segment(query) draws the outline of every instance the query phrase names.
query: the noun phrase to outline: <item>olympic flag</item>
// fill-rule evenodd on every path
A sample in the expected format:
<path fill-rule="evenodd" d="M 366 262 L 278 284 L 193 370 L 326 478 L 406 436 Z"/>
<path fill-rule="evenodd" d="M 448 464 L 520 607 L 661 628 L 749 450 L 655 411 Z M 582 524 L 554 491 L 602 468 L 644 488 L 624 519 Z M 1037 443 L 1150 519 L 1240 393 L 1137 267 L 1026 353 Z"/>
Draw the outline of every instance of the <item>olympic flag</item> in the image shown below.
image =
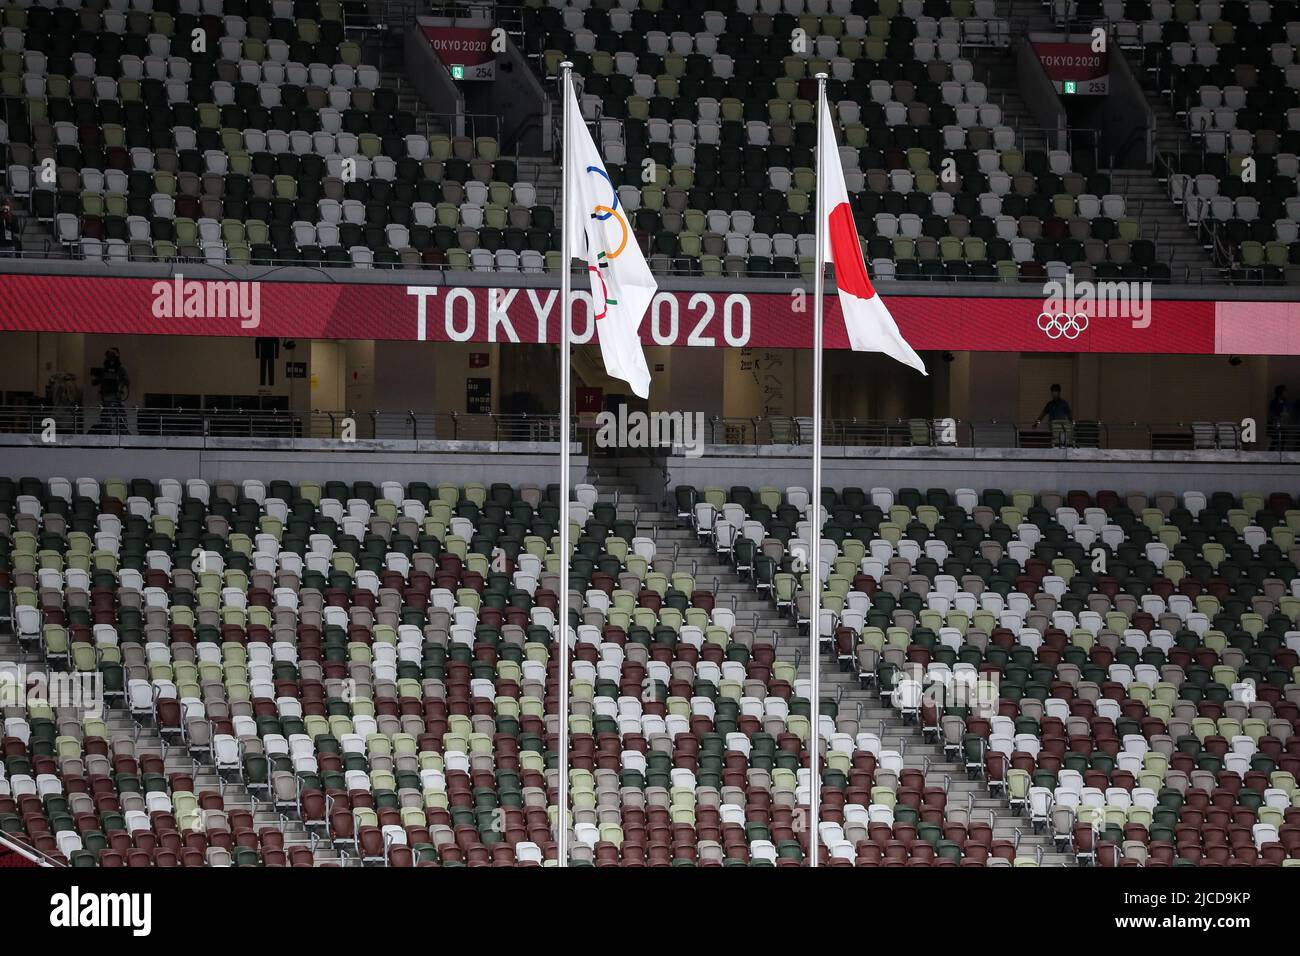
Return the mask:
<path fill-rule="evenodd" d="M 606 371 L 612 376 L 626 381 L 638 397 L 649 398 L 650 376 L 637 330 L 658 288 L 632 232 L 630 222 L 586 126 L 570 83 L 568 87 L 565 136 L 570 160 L 565 169 L 564 198 L 565 224 L 576 247 L 571 251 L 587 260 L 598 338 Z M 579 236 L 585 240 L 583 248 L 576 248 Z"/>

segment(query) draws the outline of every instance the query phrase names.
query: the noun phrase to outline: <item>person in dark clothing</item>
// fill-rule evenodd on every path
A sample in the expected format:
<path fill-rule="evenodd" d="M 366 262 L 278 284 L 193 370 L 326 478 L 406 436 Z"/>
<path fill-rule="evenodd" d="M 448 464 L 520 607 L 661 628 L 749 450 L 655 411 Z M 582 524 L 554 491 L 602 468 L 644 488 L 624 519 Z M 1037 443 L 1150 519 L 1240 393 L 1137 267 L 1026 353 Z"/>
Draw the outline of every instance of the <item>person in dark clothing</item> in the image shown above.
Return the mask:
<path fill-rule="evenodd" d="M 129 376 L 117 348 L 111 348 L 106 352 L 102 366 L 91 370 L 92 381 L 99 389 L 101 406 L 100 425 L 101 430 L 113 434 L 128 434 L 129 429 L 125 406 L 125 401 L 129 393 L 130 383 Z"/>
<path fill-rule="evenodd" d="M 1046 419 L 1051 430 L 1053 445 L 1064 445 L 1069 443 L 1070 433 L 1073 422 L 1072 411 L 1068 402 L 1062 398 L 1060 384 L 1053 384 L 1050 389 L 1051 397 L 1045 405 L 1034 423 L 1035 428 Z"/>
<path fill-rule="evenodd" d="M 1270 436 L 1270 450 L 1281 450 L 1285 443 L 1285 431 L 1292 422 L 1291 417 L 1291 405 L 1287 398 L 1287 385 L 1280 384 L 1275 387 L 1273 399 L 1269 403 L 1267 415 L 1267 426 Z"/>
<path fill-rule="evenodd" d="M 6 195 L 0 203 L 0 255 L 6 255 L 17 246 L 18 225 L 14 216 L 11 199 Z"/>
<path fill-rule="evenodd" d="M 1050 423 L 1058 421 L 1073 422 L 1072 412 L 1069 403 L 1061 397 L 1061 385 L 1053 384 L 1050 389 L 1051 397 L 1044 407 L 1035 423 L 1035 427 L 1045 419 Z"/>
<path fill-rule="evenodd" d="M 280 342 L 278 338 L 270 337 L 258 337 L 255 341 L 255 350 L 259 363 L 259 384 L 264 387 L 274 386 L 275 371 L 275 363 L 280 351 Z"/>

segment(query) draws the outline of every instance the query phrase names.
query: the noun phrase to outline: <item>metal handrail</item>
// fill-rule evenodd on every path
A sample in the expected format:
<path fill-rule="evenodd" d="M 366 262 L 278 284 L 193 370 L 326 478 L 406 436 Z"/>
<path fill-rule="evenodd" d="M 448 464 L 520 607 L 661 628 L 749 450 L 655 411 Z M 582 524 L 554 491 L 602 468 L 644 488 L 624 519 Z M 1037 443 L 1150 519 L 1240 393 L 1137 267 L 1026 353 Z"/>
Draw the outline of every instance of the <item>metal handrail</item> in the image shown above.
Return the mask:
<path fill-rule="evenodd" d="M 318 260 L 278 259 L 274 260 L 251 260 L 247 263 L 229 262 L 211 263 L 204 257 L 165 257 L 131 254 L 126 261 L 172 265 L 211 265 L 222 268 L 244 265 L 268 268 L 295 267 L 310 268 L 329 275 L 336 269 L 350 271 L 357 267 L 341 263 L 333 264 Z M 873 277 L 873 283 L 887 289 L 895 281 L 987 286 L 992 285 L 1021 286 L 1021 278 L 1004 278 L 999 275 L 958 277 L 917 273 L 901 277 Z M 661 276 L 679 278 L 705 277 L 701 263 L 688 257 L 670 257 L 654 253 L 646 259 L 652 273 Z M 472 264 L 433 263 L 376 265 L 370 267 L 377 270 L 401 271 L 417 275 L 424 272 L 451 275 L 474 271 Z M 716 278 L 752 278 L 810 280 L 801 268 L 797 271 L 782 271 L 767 269 L 735 268 L 728 270 L 724 255 L 721 274 L 706 276 Z M 1177 281 L 1191 285 L 1223 285 L 1225 281 L 1222 266 L 1192 272 L 1189 266 L 1187 274 Z M 10 258 L 38 261 L 51 258 L 47 253 L 28 250 L 1 250 L 0 261 Z M 519 266 L 518 274 L 538 276 L 558 274 L 550 261 L 540 268 Z M 1283 280 L 1269 281 L 1261 277 L 1253 285 L 1282 286 L 1288 284 Z M 64 246 L 65 250 L 81 261 L 101 262 L 106 260 L 81 258 L 74 246 Z"/>
<path fill-rule="evenodd" d="M 1193 201 L 1202 201 L 1197 197 L 1191 196 L 1192 185 L 1190 179 L 1182 196 L 1175 195 L 1171 179 L 1176 171 L 1171 156 L 1177 159 L 1181 167 L 1184 137 L 1198 147 L 1203 169 L 1210 152 L 1206 149 L 1204 133 L 1184 124 L 1177 126 L 1179 134 L 1176 152 L 1154 149 L 1156 173 L 1166 180 L 1168 194 L 1175 204 L 1184 206 Z M 1237 257 L 1227 239 L 1222 233 L 1220 221 L 1200 214 L 1203 210 L 1199 209 L 1195 223 L 1188 221 L 1189 228 L 1194 228 L 1195 232 L 1209 240 L 1206 246 L 1220 274 L 1218 282 L 1232 281 L 1232 273 L 1238 270 Z M 1259 275 L 1251 278 L 1249 283 L 1261 285 L 1284 284 L 1284 280 L 1276 283 L 1266 280 L 1261 270 Z M 1170 91 L 1161 91 L 1170 110 L 1177 117 L 1184 114 L 1177 109 L 1170 98 Z"/>
<path fill-rule="evenodd" d="M 0 434 L 40 435 L 52 425 L 61 434 L 219 439 L 254 438 L 336 440 L 345 444 L 355 440 L 444 440 L 474 442 L 557 442 L 560 416 L 549 414 L 443 412 L 434 410 L 263 410 L 181 409 L 99 406 L 58 406 L 35 404 L 0 406 Z M 832 417 L 823 421 L 827 446 L 874 447 L 1179 450 L 1223 450 L 1265 452 L 1300 451 L 1300 425 L 1277 426 L 1259 423 L 1254 447 L 1244 448 L 1240 422 L 1199 421 L 1156 422 L 1081 420 L 1056 424 L 1009 420 L 977 420 L 927 416 L 885 419 Z M 716 416 L 705 418 L 705 443 L 713 446 L 808 445 L 812 439 L 810 417 L 773 415 L 749 417 Z M 569 421 L 570 440 L 582 442 L 591 430 L 579 428 L 576 416 Z"/>
<path fill-rule="evenodd" d="M 500 19 L 500 10 L 522 10 L 522 4 L 508 0 L 435 0 L 423 0 L 423 3 L 413 3 L 408 7 L 414 16 L 432 16 L 456 19 L 464 19 L 479 18 L 494 22 Z"/>
<path fill-rule="evenodd" d="M 149 408 L 134 406 L 59 406 L 37 404 L 0 406 L 0 434 L 42 435 L 52 428 L 55 435 L 194 437 L 202 440 L 236 438 L 306 439 L 361 440 L 407 440 L 514 441 L 549 442 L 557 440 L 558 416 L 552 415 L 469 413 L 405 410 L 276 410 L 188 408 Z"/>
<path fill-rule="evenodd" d="M 482 136 L 490 136 L 500 140 L 501 117 L 495 114 L 435 112 L 422 108 L 416 116 L 417 131 L 426 136 L 437 133 L 443 133 L 453 136 L 468 136 L 473 139 Z"/>
<path fill-rule="evenodd" d="M 52 868 L 67 868 L 68 864 L 57 859 L 34 846 L 20 840 L 12 834 L 0 832 L 0 845 L 9 850 L 31 861 L 39 867 Z"/>

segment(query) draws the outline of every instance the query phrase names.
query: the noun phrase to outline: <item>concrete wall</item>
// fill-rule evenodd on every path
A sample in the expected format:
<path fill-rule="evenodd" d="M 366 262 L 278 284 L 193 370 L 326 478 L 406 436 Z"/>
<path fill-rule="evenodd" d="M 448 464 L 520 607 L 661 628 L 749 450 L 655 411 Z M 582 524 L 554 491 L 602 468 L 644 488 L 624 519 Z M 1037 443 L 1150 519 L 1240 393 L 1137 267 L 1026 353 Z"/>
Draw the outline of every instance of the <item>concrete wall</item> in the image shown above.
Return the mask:
<path fill-rule="evenodd" d="M 0 365 L 0 391 L 33 392 L 39 395 L 43 394 L 47 378 L 60 368 L 57 356 L 49 357 L 42 354 L 42 338 L 57 339 L 61 336 L 22 332 L 24 333 L 6 333 L 5 338 L 5 362 Z"/>
<path fill-rule="evenodd" d="M 397 480 L 511 482 L 544 485 L 558 478 L 558 448 L 553 443 L 412 441 L 358 441 L 350 446 L 329 440 L 111 438 L 76 436 L 48 446 L 33 437 L 0 435 L 0 472 L 10 476 L 121 477 L 230 479 Z M 823 460 L 824 484 L 833 487 L 957 487 L 1046 490 L 1186 491 L 1300 491 L 1300 453 L 1164 452 L 999 449 L 827 447 Z M 808 446 L 709 446 L 702 458 L 671 457 L 666 460 L 671 485 L 807 486 L 812 473 Z M 634 475 L 646 492 L 659 495 L 664 475 L 648 462 Z M 589 461 L 575 450 L 572 466 L 574 483 L 586 480 Z"/>
<path fill-rule="evenodd" d="M 855 486 L 975 488 L 1046 490 L 1116 490 L 1122 493 L 1190 490 L 1239 492 L 1247 490 L 1300 492 L 1300 454 L 1207 452 L 1135 452 L 1125 451 L 927 448 L 826 448 L 823 458 L 823 486 L 834 487 Z M 811 480 L 811 448 L 801 447 L 731 448 L 710 445 L 701 458 L 671 457 L 667 461 L 673 484 L 732 486 L 738 484 L 807 487 Z"/>
<path fill-rule="evenodd" d="M 549 94 L 558 95 L 557 86 L 544 87 L 520 50 L 506 37 L 507 50 L 496 55 L 496 78 L 490 82 L 466 82 L 459 85 L 468 112 L 499 117 L 499 131 L 485 130 L 482 135 L 497 135 L 504 155 L 512 154 L 530 156 L 544 155 L 549 152 L 551 139 Z M 461 25 L 472 25 L 467 21 L 457 21 Z"/>
<path fill-rule="evenodd" d="M 1109 59 L 1110 93 L 1106 100 L 1103 122 L 1103 142 L 1116 152 L 1114 165 L 1133 168 L 1149 167 L 1154 158 L 1155 115 L 1150 112 L 1140 81 L 1134 75 L 1127 59 L 1116 45 L 1111 45 Z"/>
<path fill-rule="evenodd" d="M 502 138 L 503 148 L 513 148 L 518 154 L 528 156 L 545 155 L 550 152 L 552 141 L 550 93 L 536 76 L 524 55 L 510 40 L 506 55 L 497 61 L 497 80 L 487 86 L 493 87 L 494 104 L 503 121 Z"/>
<path fill-rule="evenodd" d="M 964 421 L 1009 421 L 1015 418 L 1019 411 L 1020 353 L 992 352 L 959 352 L 954 355 L 950 374 L 948 415 Z"/>
<path fill-rule="evenodd" d="M 793 355 L 788 350 L 772 349 L 728 349 L 721 352 L 722 372 L 722 416 L 744 418 L 771 415 L 790 415 L 795 413 L 797 386 Z"/>
<path fill-rule="evenodd" d="M 559 472 L 558 445 L 516 442 L 362 441 L 349 446 L 333 440 L 201 439 L 123 437 L 119 439 L 78 436 L 45 446 L 35 437 L 4 435 L 0 437 L 0 475 L 40 477 L 118 477 L 230 479 L 344 480 L 449 481 L 531 483 L 543 486 L 556 480 Z M 586 481 L 587 461 L 575 449 L 571 465 L 574 483 Z"/>
<path fill-rule="evenodd" d="M 670 386 L 671 404 L 665 403 L 670 408 L 702 413 L 707 417 L 724 415 L 724 376 L 719 374 L 719 359 L 715 349 L 679 349 L 657 348 L 651 351 L 659 354 L 646 356 L 653 374 L 655 364 L 664 364 Z"/>
<path fill-rule="evenodd" d="M 498 139 L 503 155 L 542 155 L 550 149 L 549 103 L 546 91 L 523 55 L 507 37 L 507 50 L 496 55 L 496 79 L 490 82 L 467 81 L 459 84 L 455 82 L 422 33 L 420 26 L 492 27 L 490 20 L 469 18 L 423 17 L 407 27 L 404 39 L 406 74 L 413 87 L 434 112 L 485 117 L 485 125 L 478 127 L 467 121 L 457 133 L 473 136 L 492 136 Z"/>
<path fill-rule="evenodd" d="M 387 270 L 329 269 L 288 266 L 227 265 L 219 267 L 198 263 L 184 263 L 183 272 L 187 279 L 223 281 L 233 280 L 408 286 L 416 272 L 404 269 Z M 101 263 L 96 261 L 34 258 L 3 260 L 2 272 L 16 274 L 93 276 L 120 278 L 171 278 L 179 267 L 176 263 L 142 262 Z M 1031 299 L 1042 302 L 1042 286 L 994 283 L 905 281 L 883 280 L 876 284 L 886 301 L 895 296 Z M 1155 296 L 1161 300 L 1300 302 L 1300 286 L 1220 286 L 1196 284 L 1177 284 L 1159 287 Z M 559 289 L 559 275 L 426 270 L 418 272 L 420 285 L 448 287 Z M 660 291 L 773 293 L 790 294 L 790 280 L 755 278 L 719 278 L 656 276 Z"/>
<path fill-rule="evenodd" d="M 1017 78 L 1019 93 L 1038 126 L 1045 129 L 1056 129 L 1060 131 L 1057 148 L 1065 148 L 1065 137 L 1066 115 L 1051 80 L 1047 76 L 1028 37 L 1018 43 L 1014 53 L 1017 69 Z"/>
<path fill-rule="evenodd" d="M 371 341 L 349 341 L 344 344 L 344 355 L 346 363 L 346 369 L 344 385 L 344 407 L 352 409 L 367 409 L 375 407 L 375 372 L 374 359 L 375 343 Z"/>
<path fill-rule="evenodd" d="M 311 365 L 309 382 L 311 398 L 310 407 L 331 410 L 345 410 L 345 387 L 346 367 L 344 343 L 316 340 L 310 346 Z"/>
<path fill-rule="evenodd" d="M 404 59 L 406 76 L 429 110 L 435 113 L 447 115 L 463 114 L 465 110 L 464 98 L 421 31 L 417 22 L 413 22 L 406 30 L 404 38 Z M 459 129 L 453 131 L 453 135 L 469 134 Z"/>

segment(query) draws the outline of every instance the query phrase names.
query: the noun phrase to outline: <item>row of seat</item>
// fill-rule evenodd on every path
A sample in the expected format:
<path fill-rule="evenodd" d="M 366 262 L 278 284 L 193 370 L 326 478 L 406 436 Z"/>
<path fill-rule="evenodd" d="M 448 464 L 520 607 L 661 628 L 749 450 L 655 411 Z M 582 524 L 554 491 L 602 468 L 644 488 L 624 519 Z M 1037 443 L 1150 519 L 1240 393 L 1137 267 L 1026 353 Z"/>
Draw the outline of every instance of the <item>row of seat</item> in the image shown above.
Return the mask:
<path fill-rule="evenodd" d="M 823 647 L 957 758 L 1081 861 L 1126 865 L 1295 863 L 1300 844 L 1298 716 L 1300 581 L 1293 527 L 1300 519 L 1291 495 L 1136 495 L 919 489 L 826 489 L 821 548 L 811 550 L 807 489 L 743 488 L 677 489 L 679 516 L 794 617 L 820 629 Z M 807 576 L 799 567 L 812 550 L 822 563 L 821 621 L 808 621 Z M 1102 575 L 1088 562 L 1097 545 L 1108 558 Z"/>

